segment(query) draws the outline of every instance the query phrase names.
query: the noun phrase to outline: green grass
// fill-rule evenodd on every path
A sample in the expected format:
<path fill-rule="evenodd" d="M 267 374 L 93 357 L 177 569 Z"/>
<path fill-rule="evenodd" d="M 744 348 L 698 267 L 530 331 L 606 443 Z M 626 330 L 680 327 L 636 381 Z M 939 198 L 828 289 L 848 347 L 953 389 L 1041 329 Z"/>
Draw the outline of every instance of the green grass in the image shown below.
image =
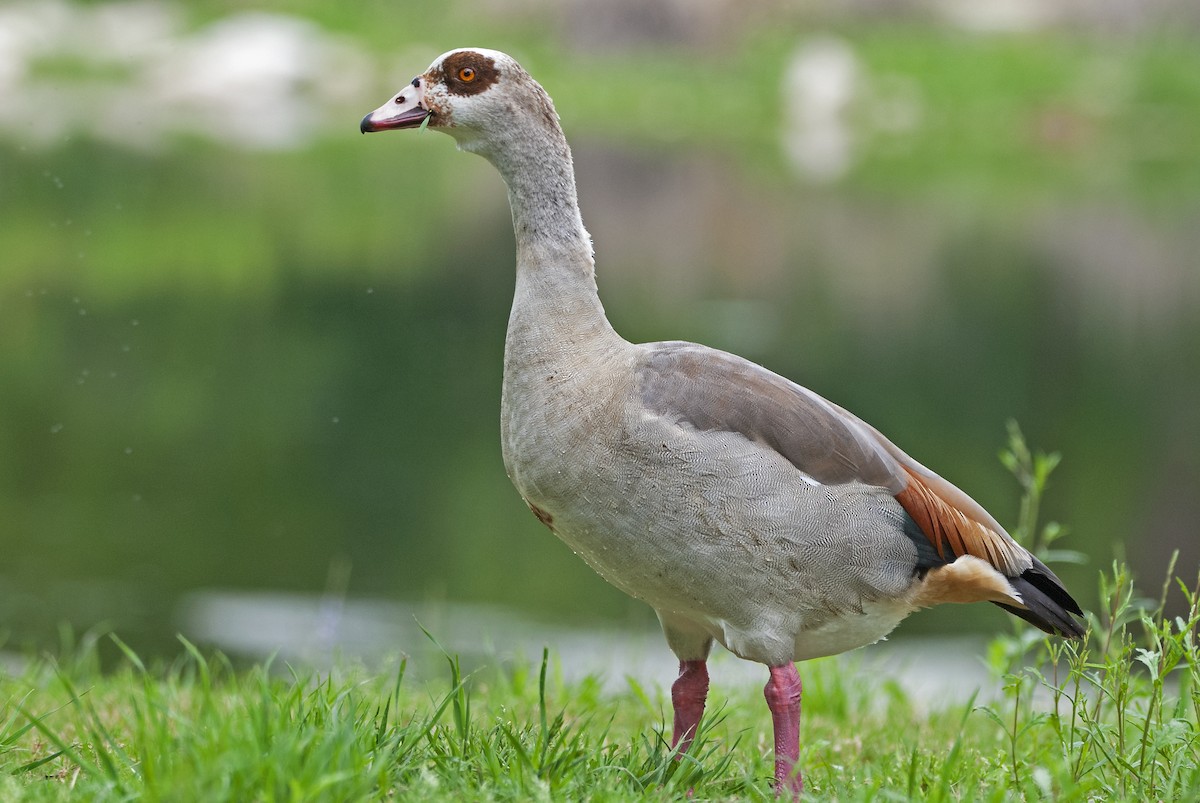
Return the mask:
<path fill-rule="evenodd" d="M 693 756 L 674 761 L 663 725 L 670 711 L 662 690 L 643 690 L 632 679 L 625 693 L 604 696 L 595 677 L 569 685 L 555 679 L 551 666 L 484 669 L 467 677 L 452 657 L 440 682 L 413 684 L 402 662 L 383 674 L 347 666 L 327 675 L 268 664 L 237 672 L 221 655 L 204 655 L 185 641 L 180 659 L 151 669 L 130 651 L 116 671 L 99 672 L 94 651 L 84 648 L 58 661 L 42 659 L 0 682 L 0 800 L 380 800 L 391 799 L 502 800 L 685 800 L 694 788 L 694 799 L 771 799 L 769 717 L 757 692 L 716 690 Z M 1049 642 L 1027 631 L 995 640 L 989 656 L 1005 696 L 992 705 L 954 704 L 927 713 L 895 685 L 830 659 L 802 666 L 806 687 L 801 756 L 809 795 L 816 798 L 896 800 L 927 799 L 1190 800 L 1200 794 L 1200 669 L 1194 636 L 1198 616 L 1196 587 L 1186 591 L 1188 610 L 1178 618 L 1138 610 L 1127 574 L 1118 566 L 1104 580 L 1110 607 L 1098 613 L 1089 638 L 1080 646 Z"/>
<path fill-rule="evenodd" d="M 637 800 L 771 799 L 770 721 L 759 693 L 716 688 L 692 753 L 678 761 L 668 746 L 669 701 L 663 689 L 644 689 L 631 677 L 623 694 L 602 694 L 598 677 L 564 684 L 546 651 L 539 667 L 493 665 L 466 676 L 457 657 L 446 654 L 441 679 L 414 683 L 401 659 L 385 672 L 346 665 L 326 674 L 270 662 L 239 670 L 220 654 L 206 654 L 185 640 L 177 660 L 150 666 L 112 635 L 123 658 L 115 669 L 100 671 L 95 638 L 0 677 L 0 800 L 528 800 Z M 891 681 L 860 669 L 853 659 L 821 659 L 801 666 L 806 689 L 800 754 L 809 796 L 819 799 L 905 800 L 914 799 L 1194 800 L 1200 795 L 1200 580 L 1186 585 L 1169 572 L 1156 601 L 1138 598 L 1128 571 L 1116 562 L 1100 579 L 1102 607 L 1089 617 L 1090 633 L 1077 644 L 1048 639 L 1023 626 L 992 641 L 987 658 L 994 679 L 995 702 L 923 706 Z M 1037 526 L 1037 509 L 1056 456 L 1030 453 L 1015 429 L 1004 459 L 1026 492 L 1017 532 L 1030 536 L 1044 556 L 1062 528 Z"/>

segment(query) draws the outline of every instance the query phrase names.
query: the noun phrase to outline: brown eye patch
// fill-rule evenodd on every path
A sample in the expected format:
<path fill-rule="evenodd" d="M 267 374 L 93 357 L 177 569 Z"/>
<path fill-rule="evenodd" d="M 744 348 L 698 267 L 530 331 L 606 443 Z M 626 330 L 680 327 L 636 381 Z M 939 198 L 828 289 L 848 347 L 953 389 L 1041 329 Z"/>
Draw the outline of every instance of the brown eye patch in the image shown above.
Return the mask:
<path fill-rule="evenodd" d="M 462 95 L 480 94 L 499 81 L 500 73 L 492 59 L 474 51 L 462 51 L 453 54 L 445 59 L 442 64 L 430 77 L 435 81 L 443 83 L 451 94 Z"/>

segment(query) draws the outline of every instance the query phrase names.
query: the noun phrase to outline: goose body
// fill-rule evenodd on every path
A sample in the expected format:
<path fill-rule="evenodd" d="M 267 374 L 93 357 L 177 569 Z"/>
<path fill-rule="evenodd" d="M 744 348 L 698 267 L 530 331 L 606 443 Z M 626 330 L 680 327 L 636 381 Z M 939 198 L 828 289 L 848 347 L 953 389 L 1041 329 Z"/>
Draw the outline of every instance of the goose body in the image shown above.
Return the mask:
<path fill-rule="evenodd" d="M 1053 634 L 1081 636 L 1080 609 L 1052 572 L 1018 544 L 969 496 L 907 455 L 870 425 L 807 389 L 735 355 L 686 342 L 632 344 L 610 326 L 597 294 L 591 242 L 579 214 L 571 155 L 549 96 L 511 57 L 497 51 L 473 48 L 450 51 L 360 124 L 364 132 L 425 126 L 453 135 L 461 149 L 479 153 L 495 165 L 508 185 L 517 245 L 516 287 L 506 340 L 501 419 L 502 446 L 507 473 L 534 514 L 610 583 L 653 606 L 681 669 L 672 691 L 675 714 L 674 745 L 686 751 L 702 714 L 708 683 L 705 662 L 713 642 L 771 669 L 765 693 L 775 727 L 777 789 L 800 792 L 797 768 L 800 681 L 793 662 L 846 651 L 880 640 L 913 610 L 945 602 L 991 601 Z"/>

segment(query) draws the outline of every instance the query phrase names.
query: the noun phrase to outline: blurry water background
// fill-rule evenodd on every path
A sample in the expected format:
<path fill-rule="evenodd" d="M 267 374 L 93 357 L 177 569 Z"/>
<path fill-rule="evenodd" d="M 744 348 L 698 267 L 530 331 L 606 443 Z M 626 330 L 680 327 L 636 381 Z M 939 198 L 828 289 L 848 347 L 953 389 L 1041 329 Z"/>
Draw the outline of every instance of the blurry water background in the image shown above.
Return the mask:
<path fill-rule="evenodd" d="M 110 627 L 145 654 L 174 653 L 176 632 L 249 654 L 347 643 L 357 622 L 375 648 L 414 649 L 413 610 L 452 644 L 507 638 L 506 621 L 541 621 L 561 642 L 590 629 L 643 634 L 655 627 L 650 610 L 606 585 L 531 517 L 505 477 L 497 440 L 502 342 L 513 282 L 513 244 L 504 186 L 489 165 L 430 131 L 360 137 L 357 122 L 447 48 L 473 44 L 511 51 L 552 93 L 575 151 L 584 219 L 596 241 L 600 290 L 616 328 L 632 340 L 689 338 L 744 354 L 852 409 L 1012 524 L 1019 492 L 995 457 L 1013 417 L 1036 447 L 1063 452 L 1044 512 L 1072 529 L 1063 545 L 1089 555 L 1089 565 L 1056 567 L 1086 605 L 1094 603 L 1096 571 L 1124 553 L 1154 589 L 1175 549 L 1188 576 L 1200 557 L 1200 8 L 1187 0 L 1094 4 L 1055 0 L 756 3 L 751 13 L 735 0 L 403 2 L 118 3 L 0 2 L 0 648 L 53 646 L 61 628 Z M 1002 612 L 982 605 L 914 615 L 897 635 L 1007 628 Z"/>

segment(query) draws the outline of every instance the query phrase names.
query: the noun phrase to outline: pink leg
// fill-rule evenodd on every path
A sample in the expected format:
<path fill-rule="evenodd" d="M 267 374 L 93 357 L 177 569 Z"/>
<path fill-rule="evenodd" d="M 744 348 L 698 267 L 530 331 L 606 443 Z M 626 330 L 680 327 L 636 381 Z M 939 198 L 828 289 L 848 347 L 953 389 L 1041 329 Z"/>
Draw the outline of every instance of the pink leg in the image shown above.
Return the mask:
<path fill-rule="evenodd" d="M 799 724 L 802 684 L 794 663 L 790 662 L 782 665 L 770 667 L 770 678 L 763 691 L 773 719 L 775 750 L 775 787 L 777 796 L 789 791 L 794 798 L 799 796 L 803 787 L 802 778 L 797 765 L 799 754 Z"/>
<path fill-rule="evenodd" d="M 672 700 L 674 711 L 674 729 L 672 741 L 672 749 L 677 747 L 680 754 L 687 751 L 696 733 L 704 710 L 709 684 L 706 662 L 702 660 L 680 661 L 680 674 L 672 686 Z"/>

